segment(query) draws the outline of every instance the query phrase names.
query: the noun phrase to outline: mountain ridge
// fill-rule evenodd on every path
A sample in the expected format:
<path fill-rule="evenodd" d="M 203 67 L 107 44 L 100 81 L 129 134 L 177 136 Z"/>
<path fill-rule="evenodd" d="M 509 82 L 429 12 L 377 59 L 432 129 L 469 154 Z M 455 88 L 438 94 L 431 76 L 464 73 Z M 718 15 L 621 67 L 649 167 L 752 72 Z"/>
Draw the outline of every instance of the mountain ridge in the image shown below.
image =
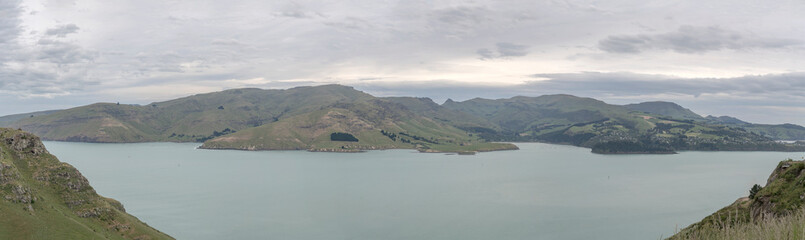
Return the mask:
<path fill-rule="evenodd" d="M 805 148 L 802 143 L 785 144 L 777 143 L 761 134 L 790 135 L 800 130 L 796 127 L 747 125 L 740 126 L 712 122 L 672 102 L 652 102 L 622 106 L 610 104 L 596 99 L 563 94 L 546 95 L 535 97 L 519 96 L 497 99 L 474 98 L 460 102 L 449 100 L 440 105 L 427 98 L 401 97 L 376 97 L 348 86 L 336 85 L 323 85 L 268 90 L 249 88 L 199 94 L 142 106 L 100 103 L 63 110 L 43 115 L 19 119 L 7 125 L 33 132 L 48 140 L 92 142 L 204 142 L 203 148 L 259 150 L 295 149 L 339 151 L 359 151 L 371 149 L 410 148 L 426 151 L 486 151 L 500 148 L 484 142 L 543 142 L 567 144 L 591 148 L 595 153 L 671 153 L 677 150 L 759 150 L 792 151 Z M 341 131 L 356 136 L 366 133 L 364 142 L 345 144 L 327 139 L 325 135 Z M 371 127 L 350 132 L 346 122 L 334 122 L 323 117 L 345 117 L 351 121 L 370 123 Z M 388 135 L 413 134 L 417 138 L 405 137 L 405 144 L 395 143 L 396 137 L 385 136 L 391 143 L 377 136 L 382 132 Z M 325 127 L 326 133 L 307 129 L 318 124 Z M 746 131 L 744 127 L 774 129 L 767 131 Z M 699 120 L 682 118 L 693 115 L 698 116 Z M 266 139 L 287 139 L 283 143 Z M 387 118 L 395 114 L 403 118 Z M 307 126 L 300 122 L 311 120 Z M 656 113 L 664 112 L 678 117 Z M 482 145 L 490 148 L 477 148 Z"/>

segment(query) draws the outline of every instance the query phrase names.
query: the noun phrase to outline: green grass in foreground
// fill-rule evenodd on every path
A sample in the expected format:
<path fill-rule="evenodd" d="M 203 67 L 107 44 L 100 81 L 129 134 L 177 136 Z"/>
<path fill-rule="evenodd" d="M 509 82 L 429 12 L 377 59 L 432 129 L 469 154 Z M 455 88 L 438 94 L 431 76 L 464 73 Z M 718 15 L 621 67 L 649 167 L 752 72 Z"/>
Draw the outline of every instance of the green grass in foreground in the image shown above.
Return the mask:
<path fill-rule="evenodd" d="M 725 224 L 723 228 L 704 228 L 693 231 L 679 233 L 668 239 L 673 240 L 697 240 L 701 239 L 714 240 L 753 239 L 751 240 L 784 240 L 805 239 L 805 209 L 794 214 L 776 218 L 766 218 L 768 219 L 753 222 L 734 224 L 736 225 Z"/>

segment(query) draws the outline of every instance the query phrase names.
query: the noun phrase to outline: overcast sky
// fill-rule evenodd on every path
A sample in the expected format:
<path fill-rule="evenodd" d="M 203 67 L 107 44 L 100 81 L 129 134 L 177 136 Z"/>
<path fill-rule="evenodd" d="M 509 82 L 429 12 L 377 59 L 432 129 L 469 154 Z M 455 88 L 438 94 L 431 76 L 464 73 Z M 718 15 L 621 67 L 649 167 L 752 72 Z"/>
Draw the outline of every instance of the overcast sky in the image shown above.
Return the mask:
<path fill-rule="evenodd" d="M 440 103 L 449 98 L 460 101 L 474 97 L 497 98 L 563 93 L 599 99 L 616 104 L 661 100 L 676 102 L 703 115 L 729 115 L 753 122 L 805 124 L 805 1 L 765 1 L 621 0 L 597 1 L 394 1 L 372 0 L 334 1 L 297 1 L 55 0 L 0 0 L 0 115 L 72 107 L 98 102 L 115 102 L 145 104 L 193 94 L 245 87 L 276 88 L 333 83 L 349 85 L 377 96 L 427 96 Z"/>

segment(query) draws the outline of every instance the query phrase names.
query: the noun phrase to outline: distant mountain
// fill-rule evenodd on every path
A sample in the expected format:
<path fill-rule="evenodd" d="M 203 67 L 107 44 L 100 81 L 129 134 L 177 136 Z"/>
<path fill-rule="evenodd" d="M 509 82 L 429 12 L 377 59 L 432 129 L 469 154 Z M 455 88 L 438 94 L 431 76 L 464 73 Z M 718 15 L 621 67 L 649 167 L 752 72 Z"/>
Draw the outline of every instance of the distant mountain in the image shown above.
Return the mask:
<path fill-rule="evenodd" d="M 229 132 L 258 126 L 297 114 L 309 112 L 334 103 L 373 97 L 345 86 L 329 85 L 317 87 L 302 87 L 285 90 L 238 89 L 192 96 L 169 101 L 152 103 L 145 106 L 107 103 L 100 103 L 69 109 L 46 115 L 23 119 L 6 126 L 17 128 L 21 128 L 34 133 L 47 140 L 95 142 L 137 142 L 160 141 L 202 141 L 215 137 L 222 132 Z"/>
<path fill-rule="evenodd" d="M 456 127 L 415 113 L 405 106 L 386 99 L 377 98 L 352 102 L 336 104 L 311 112 L 298 115 L 260 126 L 243 130 L 207 141 L 203 144 L 201 148 L 218 149 L 272 150 L 286 149 L 319 151 L 350 152 L 373 149 L 414 148 L 424 152 L 466 152 L 517 149 L 514 145 L 502 143 L 487 143 Z M 346 135 L 348 139 L 338 140 L 337 134 Z"/>
<path fill-rule="evenodd" d="M 735 128 L 743 128 L 751 132 L 765 136 L 777 140 L 805 140 L 805 127 L 792 124 L 755 124 L 743 121 L 737 118 L 728 116 L 721 116 L 717 117 L 713 116 L 702 117 L 688 109 L 671 102 L 642 102 L 644 103 L 624 105 L 626 108 L 637 111 L 654 114 L 657 114 L 676 119 L 685 120 L 691 120 L 704 123 L 710 125 L 723 125 Z"/>
<path fill-rule="evenodd" d="M 621 107 L 607 104 L 601 101 L 589 98 L 581 98 L 569 95 L 546 95 L 538 97 L 526 97 L 520 96 L 507 99 L 500 99 L 494 100 L 477 98 L 461 102 L 449 101 L 442 105 L 446 108 L 467 113 L 486 120 L 497 125 L 503 130 L 503 134 L 518 134 L 528 131 L 538 134 L 554 130 L 574 124 L 588 122 L 598 121 L 610 118 L 619 118 L 627 115 L 629 111 Z M 500 136 L 505 139 L 510 137 Z"/>
<path fill-rule="evenodd" d="M 592 148 L 593 152 L 602 153 L 670 153 L 680 150 L 760 150 L 793 151 L 805 149 L 805 144 L 777 144 L 770 138 L 736 127 L 709 124 L 703 121 L 695 121 L 691 119 L 682 119 L 661 114 L 654 112 L 662 112 L 694 119 L 697 115 L 673 103 L 649 103 L 633 105 L 630 107 L 640 107 L 641 111 L 635 111 L 625 106 L 611 105 L 594 99 L 577 97 L 569 95 L 548 95 L 537 97 L 516 97 L 508 99 L 473 99 L 462 102 L 448 101 L 443 106 L 447 108 L 468 113 L 487 120 L 501 127 L 501 131 L 480 133 L 484 138 L 501 141 L 539 141 L 569 144 Z"/>
<path fill-rule="evenodd" d="M 3 198 L 0 203 L 0 239 L 172 239 L 171 237 L 147 225 L 131 215 L 127 214 L 121 203 L 113 199 L 103 197 L 98 195 L 83 175 L 71 165 L 61 162 L 54 156 L 49 154 L 37 136 L 22 131 L 0 128 L 0 194 Z"/>
<path fill-rule="evenodd" d="M 740 127 L 752 132 L 766 136 L 767 136 L 776 140 L 788 140 L 792 141 L 801 140 L 805 140 L 805 127 L 793 124 L 757 124 L 746 122 L 736 118 L 728 116 L 722 116 L 718 117 L 710 116 L 706 116 L 706 122 L 713 124 L 720 124 L 735 127 Z"/>
<path fill-rule="evenodd" d="M 207 148 L 226 148 L 256 150 L 283 149 L 298 149 L 344 151 L 355 151 L 365 149 L 414 148 L 426 151 L 481 151 L 517 148 L 510 144 L 488 144 L 469 133 L 423 115 L 429 113 L 449 119 L 460 120 L 461 113 L 452 112 L 437 105 L 435 109 L 427 110 L 424 104 L 409 104 L 408 107 L 421 107 L 416 111 L 411 111 L 403 104 L 393 102 L 406 102 L 401 99 L 384 100 L 346 86 L 336 85 L 326 85 L 313 87 L 300 87 L 284 90 L 238 89 L 191 96 L 170 101 L 153 103 L 146 106 L 101 103 L 59 111 L 51 114 L 20 119 L 7 125 L 33 132 L 48 140 L 94 142 L 147 142 L 151 141 L 202 142 L 214 139 L 202 147 Z M 383 137 L 389 141 L 369 141 L 365 139 L 359 144 L 330 141 L 328 134 L 345 131 L 350 134 L 359 135 L 370 130 L 372 137 L 388 130 L 397 135 L 419 133 L 410 137 Z M 349 121 L 360 121 L 368 126 L 360 128 L 345 127 L 358 122 L 334 122 L 329 117 L 343 117 L 352 116 Z M 328 117 L 309 122 L 314 125 L 301 125 L 301 120 L 315 117 Z M 424 137 L 443 140 L 430 142 L 415 139 Z M 445 128 L 451 134 L 440 134 Z M 443 114 L 438 110 L 446 110 Z M 254 135 L 258 133 L 269 135 Z"/>
<path fill-rule="evenodd" d="M 747 125 L 739 125 L 742 127 L 752 132 L 767 136 L 777 140 L 787 140 L 792 141 L 805 140 L 805 127 L 799 125 L 791 124 L 780 124 L 776 125 L 762 124 L 749 124 Z"/>
<path fill-rule="evenodd" d="M 658 101 L 652 102 L 645 102 L 636 104 L 632 104 L 624 105 L 627 109 L 649 113 L 658 114 L 677 119 L 686 120 L 704 120 L 704 118 L 690 110 L 679 105 L 675 103 L 670 102 Z"/>
<path fill-rule="evenodd" d="M 408 148 L 424 151 L 472 152 L 515 148 L 510 144 L 492 144 L 487 141 L 535 141 L 568 144 L 592 148 L 596 153 L 669 153 L 679 150 L 763 150 L 790 151 L 805 149 L 803 143 L 781 144 L 764 135 L 789 138 L 800 137 L 801 127 L 794 125 L 729 124 L 726 117 L 706 119 L 676 104 L 667 102 L 650 102 L 623 106 L 610 104 L 594 99 L 561 94 L 532 97 L 521 96 L 505 99 L 472 99 L 460 102 L 449 100 L 440 105 L 427 98 L 398 97 L 378 98 L 347 86 L 326 85 L 311 87 L 300 87 L 283 90 L 237 89 L 191 96 L 144 106 L 101 103 L 27 117 L 14 116 L 15 121 L 3 125 L 33 132 L 48 140 L 94 142 L 147 142 L 151 141 L 204 142 L 203 148 L 259 150 L 296 149 L 354 152 L 369 149 Z"/>
<path fill-rule="evenodd" d="M 721 116 L 717 117 L 710 115 L 709 115 L 704 119 L 707 121 L 711 123 L 718 124 L 739 125 L 746 125 L 750 124 L 750 123 L 743 121 L 734 117 L 726 116 Z"/>
<path fill-rule="evenodd" d="M 0 126 L 4 126 L 20 120 L 23 119 L 32 117 L 37 116 L 41 116 L 50 114 L 55 113 L 60 111 L 62 110 L 50 110 L 46 111 L 43 111 L 28 113 L 9 115 L 0 117 Z"/>

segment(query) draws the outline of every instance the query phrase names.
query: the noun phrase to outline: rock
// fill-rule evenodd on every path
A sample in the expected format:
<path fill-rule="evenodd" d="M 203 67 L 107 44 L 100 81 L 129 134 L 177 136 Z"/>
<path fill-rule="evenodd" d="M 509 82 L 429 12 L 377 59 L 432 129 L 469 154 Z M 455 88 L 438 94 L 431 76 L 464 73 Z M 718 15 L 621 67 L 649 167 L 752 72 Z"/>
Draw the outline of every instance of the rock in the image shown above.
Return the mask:
<path fill-rule="evenodd" d="M 18 185 L 13 187 L 11 193 L 14 195 L 8 195 L 4 198 L 6 199 L 16 203 L 23 203 L 28 204 L 32 203 L 35 199 L 31 194 L 31 190 L 21 185 Z"/>
<path fill-rule="evenodd" d="M 24 132 L 20 132 L 10 137 L 6 137 L 4 140 L 12 149 L 16 151 L 21 155 L 24 153 L 29 153 L 37 156 L 47 152 L 44 146 L 37 136 L 29 133 Z"/>

